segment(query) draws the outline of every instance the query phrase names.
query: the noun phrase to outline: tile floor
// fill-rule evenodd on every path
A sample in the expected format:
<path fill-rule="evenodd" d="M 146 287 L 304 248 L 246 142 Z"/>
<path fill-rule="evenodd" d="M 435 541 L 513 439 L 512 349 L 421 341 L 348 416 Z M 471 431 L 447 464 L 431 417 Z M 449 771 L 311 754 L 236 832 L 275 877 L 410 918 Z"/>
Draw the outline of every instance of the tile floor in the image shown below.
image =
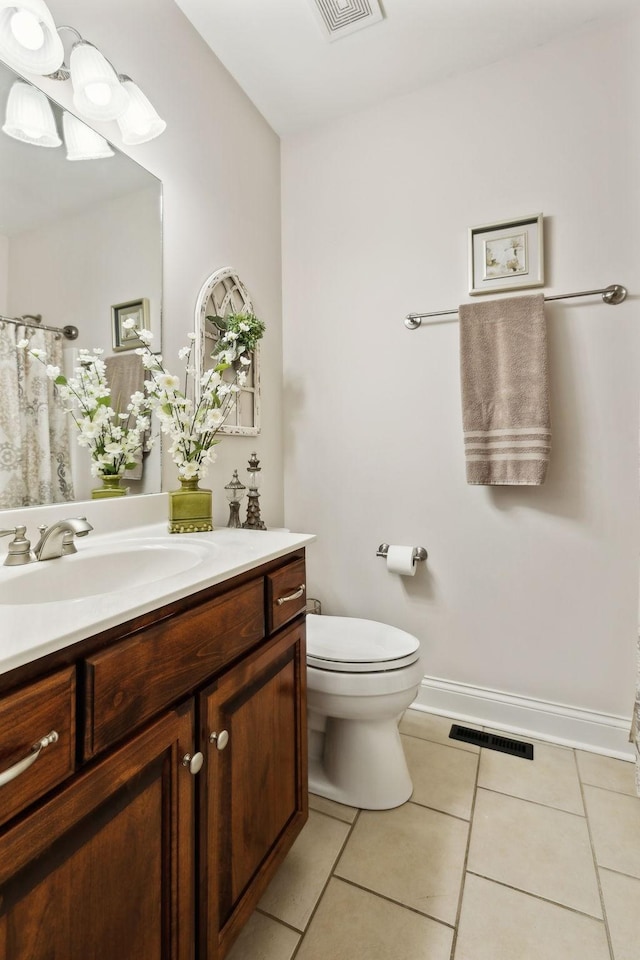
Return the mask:
<path fill-rule="evenodd" d="M 640 960 L 640 800 L 635 794 L 632 763 L 534 741 L 535 759 L 530 761 L 447 739 L 452 721 L 409 709 L 400 727 L 415 789 L 411 800 L 397 809 L 381 812 L 361 811 L 312 796 L 309 821 L 228 957 L 232 960 Z"/>

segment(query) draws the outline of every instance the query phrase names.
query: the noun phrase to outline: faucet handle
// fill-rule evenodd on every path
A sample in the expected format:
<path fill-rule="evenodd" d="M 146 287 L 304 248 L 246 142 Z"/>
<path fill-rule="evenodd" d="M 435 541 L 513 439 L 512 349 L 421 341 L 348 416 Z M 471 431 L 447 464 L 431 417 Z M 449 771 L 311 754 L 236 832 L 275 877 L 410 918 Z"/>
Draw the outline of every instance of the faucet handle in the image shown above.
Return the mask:
<path fill-rule="evenodd" d="M 14 539 L 10 541 L 7 554 L 3 565 L 11 566 L 22 565 L 30 562 L 36 558 L 31 550 L 31 544 L 28 538 L 26 538 L 26 526 L 22 525 L 18 525 L 14 528 L 0 531 L 0 536 L 14 535 Z"/>

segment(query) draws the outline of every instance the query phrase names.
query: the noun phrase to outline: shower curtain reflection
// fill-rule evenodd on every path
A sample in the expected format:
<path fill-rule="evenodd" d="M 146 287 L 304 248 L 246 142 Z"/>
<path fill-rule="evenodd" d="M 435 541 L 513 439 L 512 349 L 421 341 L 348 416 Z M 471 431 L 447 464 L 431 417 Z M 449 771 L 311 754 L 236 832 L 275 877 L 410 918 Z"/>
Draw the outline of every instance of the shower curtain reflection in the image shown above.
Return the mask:
<path fill-rule="evenodd" d="M 43 364 L 16 346 L 22 339 L 29 338 L 31 347 L 43 350 L 50 363 L 63 368 L 62 342 L 58 334 L 14 324 L 0 323 L 0 509 L 74 500 L 74 494 L 71 476 L 69 430 L 68 419 L 55 395 L 54 388 L 47 377 Z"/>

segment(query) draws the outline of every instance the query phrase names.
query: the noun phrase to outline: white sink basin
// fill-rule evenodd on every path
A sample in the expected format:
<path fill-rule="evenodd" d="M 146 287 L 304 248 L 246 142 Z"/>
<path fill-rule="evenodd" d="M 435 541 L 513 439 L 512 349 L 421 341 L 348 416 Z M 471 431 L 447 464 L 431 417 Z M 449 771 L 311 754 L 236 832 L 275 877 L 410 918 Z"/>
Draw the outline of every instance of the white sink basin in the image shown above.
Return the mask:
<path fill-rule="evenodd" d="M 0 605 L 37 604 L 79 600 L 122 591 L 177 575 L 211 559 L 219 549 L 213 544 L 186 540 L 175 541 L 172 537 L 131 540 L 114 544 L 111 549 L 105 546 L 93 548 L 88 544 L 78 544 L 78 553 L 65 557 L 31 563 L 20 568 L 11 568 L 6 579 L 0 573 Z"/>

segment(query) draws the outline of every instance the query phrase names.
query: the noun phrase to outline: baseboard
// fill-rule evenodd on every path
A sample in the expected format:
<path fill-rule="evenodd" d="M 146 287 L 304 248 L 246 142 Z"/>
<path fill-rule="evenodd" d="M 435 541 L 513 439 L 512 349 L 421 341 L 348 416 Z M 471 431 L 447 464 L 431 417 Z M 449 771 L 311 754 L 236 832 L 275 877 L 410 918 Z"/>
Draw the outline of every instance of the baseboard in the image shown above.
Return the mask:
<path fill-rule="evenodd" d="M 632 719 L 514 695 L 479 687 L 425 676 L 412 709 L 445 716 L 471 724 L 496 727 L 502 730 L 629 761 L 635 761 L 634 749 L 628 738 Z"/>

